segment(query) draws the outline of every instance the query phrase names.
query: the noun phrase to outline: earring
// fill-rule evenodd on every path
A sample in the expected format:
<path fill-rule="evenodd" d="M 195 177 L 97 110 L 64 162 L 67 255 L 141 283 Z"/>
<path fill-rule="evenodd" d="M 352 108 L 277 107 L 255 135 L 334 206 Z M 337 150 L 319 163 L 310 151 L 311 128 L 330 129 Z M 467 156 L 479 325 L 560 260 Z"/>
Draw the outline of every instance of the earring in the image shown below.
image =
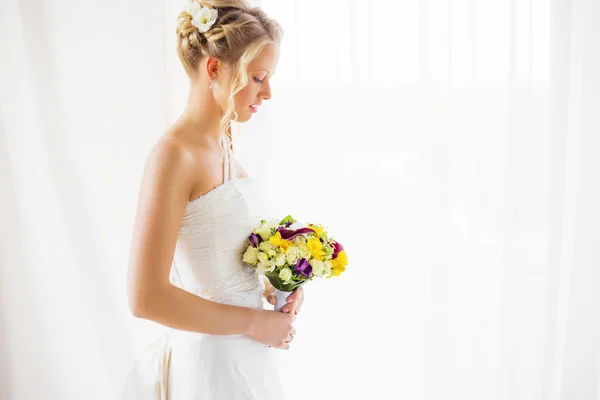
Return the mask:
<path fill-rule="evenodd" d="M 215 78 L 211 80 L 210 87 L 212 90 L 214 82 L 216 82 L 216 78 Z"/>

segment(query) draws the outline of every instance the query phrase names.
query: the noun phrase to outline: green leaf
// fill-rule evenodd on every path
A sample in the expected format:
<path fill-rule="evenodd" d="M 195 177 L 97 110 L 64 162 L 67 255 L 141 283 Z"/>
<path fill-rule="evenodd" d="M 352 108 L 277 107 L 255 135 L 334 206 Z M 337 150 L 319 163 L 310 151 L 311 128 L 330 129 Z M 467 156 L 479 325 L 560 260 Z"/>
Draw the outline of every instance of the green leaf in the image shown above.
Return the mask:
<path fill-rule="evenodd" d="M 264 274 L 269 280 L 272 285 L 277 289 L 283 291 L 290 292 L 305 284 L 307 281 L 305 278 L 300 281 L 295 280 L 294 277 L 287 284 L 283 284 L 279 277 L 278 273 L 274 272 L 268 272 Z"/>
<path fill-rule="evenodd" d="M 297 222 L 291 215 L 287 215 L 279 224 L 280 225 L 284 225 L 288 222 L 294 223 Z"/>
<path fill-rule="evenodd" d="M 325 257 L 330 257 L 332 254 L 334 250 L 333 248 L 327 245 L 323 245 L 325 246 L 322 246 L 322 251 L 324 251 L 325 255 Z"/>

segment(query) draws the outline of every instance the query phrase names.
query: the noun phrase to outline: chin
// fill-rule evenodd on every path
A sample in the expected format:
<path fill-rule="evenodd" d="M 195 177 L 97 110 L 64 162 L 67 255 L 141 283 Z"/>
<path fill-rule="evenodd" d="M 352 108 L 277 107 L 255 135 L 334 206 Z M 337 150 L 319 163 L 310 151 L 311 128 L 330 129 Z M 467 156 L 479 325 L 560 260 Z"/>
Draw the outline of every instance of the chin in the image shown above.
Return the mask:
<path fill-rule="evenodd" d="M 248 121 L 252 118 L 252 115 L 250 114 L 247 114 L 243 115 L 238 115 L 237 123 L 244 123 Z"/>

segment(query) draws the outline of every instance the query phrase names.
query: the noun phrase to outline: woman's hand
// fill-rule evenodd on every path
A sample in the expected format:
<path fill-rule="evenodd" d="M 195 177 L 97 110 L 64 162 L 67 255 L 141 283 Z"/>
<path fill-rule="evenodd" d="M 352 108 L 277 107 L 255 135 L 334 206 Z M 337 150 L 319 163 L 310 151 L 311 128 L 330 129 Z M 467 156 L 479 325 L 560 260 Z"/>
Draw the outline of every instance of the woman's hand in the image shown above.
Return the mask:
<path fill-rule="evenodd" d="M 247 335 L 271 347 L 288 350 L 295 334 L 297 330 L 293 327 L 293 323 L 296 317 L 293 315 L 268 310 L 256 309 L 249 309 L 253 316 L 251 326 Z"/>
<path fill-rule="evenodd" d="M 283 307 L 281 311 L 285 313 L 296 315 L 300 312 L 304 298 L 304 292 L 302 287 L 299 287 L 292 292 L 287 298 L 287 303 Z M 270 304 L 275 305 L 276 303 L 276 299 L 274 294 L 268 294 L 266 298 Z"/>

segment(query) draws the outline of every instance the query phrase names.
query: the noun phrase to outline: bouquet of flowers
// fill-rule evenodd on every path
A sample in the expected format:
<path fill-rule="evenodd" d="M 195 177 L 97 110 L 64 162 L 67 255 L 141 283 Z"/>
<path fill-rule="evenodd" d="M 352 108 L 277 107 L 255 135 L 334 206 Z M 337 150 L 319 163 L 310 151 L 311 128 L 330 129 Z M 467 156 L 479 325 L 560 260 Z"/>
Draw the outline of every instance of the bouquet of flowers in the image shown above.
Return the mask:
<path fill-rule="evenodd" d="M 346 252 L 341 244 L 327 234 L 324 227 L 320 224 L 309 224 L 305 226 L 300 224 L 289 215 L 279 222 L 269 222 L 262 220 L 260 226 L 253 230 L 248 239 L 249 243 L 243 257 L 243 262 L 254 267 L 268 278 L 275 289 L 276 303 L 275 310 L 280 311 L 290 293 L 297 288 L 316 278 L 339 276 L 345 269 L 347 262 Z"/>

